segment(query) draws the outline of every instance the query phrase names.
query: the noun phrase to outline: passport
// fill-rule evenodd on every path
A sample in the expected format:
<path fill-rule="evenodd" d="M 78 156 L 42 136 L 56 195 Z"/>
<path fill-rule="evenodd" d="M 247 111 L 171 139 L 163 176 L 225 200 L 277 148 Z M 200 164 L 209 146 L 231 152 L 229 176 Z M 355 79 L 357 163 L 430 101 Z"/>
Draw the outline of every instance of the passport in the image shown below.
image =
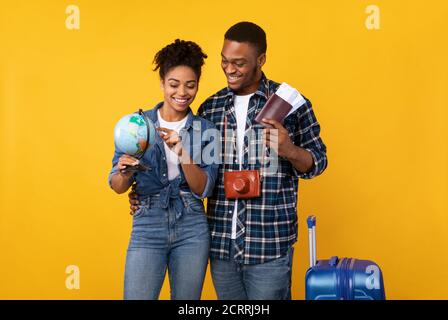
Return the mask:
<path fill-rule="evenodd" d="M 276 92 L 269 97 L 264 107 L 260 111 L 257 115 L 254 120 L 265 127 L 273 128 L 268 124 L 262 122 L 263 118 L 269 119 L 273 119 L 283 124 L 284 119 L 292 113 L 296 111 L 299 107 L 305 103 L 306 101 L 300 93 L 294 88 L 284 82 L 279 87 Z"/>

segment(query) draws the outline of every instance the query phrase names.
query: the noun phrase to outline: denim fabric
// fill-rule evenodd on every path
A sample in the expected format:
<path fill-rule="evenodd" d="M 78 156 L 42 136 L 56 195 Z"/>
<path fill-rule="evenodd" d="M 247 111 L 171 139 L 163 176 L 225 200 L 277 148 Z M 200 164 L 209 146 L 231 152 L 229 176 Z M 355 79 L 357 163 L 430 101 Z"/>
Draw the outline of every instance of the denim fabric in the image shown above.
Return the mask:
<path fill-rule="evenodd" d="M 286 254 L 276 259 L 264 263 L 247 265 L 236 262 L 234 259 L 226 260 L 211 258 L 211 274 L 218 298 L 221 300 L 291 300 L 291 281 L 293 254 L 293 246 L 286 253 Z M 231 246 L 230 256 L 234 257 L 235 244 L 232 239 Z"/>
<path fill-rule="evenodd" d="M 186 191 L 190 190 L 181 167 L 179 165 L 180 171 L 179 179 L 168 180 L 168 171 L 163 139 L 157 133 L 154 145 L 148 149 L 140 160 L 141 164 L 148 166 L 150 170 L 146 172 L 136 172 L 131 180 L 136 183 L 135 190 L 139 196 L 144 196 L 161 193 L 175 199 L 178 193 L 178 189 Z M 213 191 L 219 167 L 219 156 L 217 153 L 212 155 L 217 158 L 212 161 L 204 161 L 202 154 L 204 148 L 219 150 L 219 140 L 212 136 L 208 135 L 216 130 L 215 124 L 202 118 L 193 115 L 189 109 L 185 126 L 181 131 L 181 136 L 189 139 L 183 139 L 183 145 L 188 151 L 193 160 L 207 175 L 207 182 L 203 194 L 194 196 L 201 199 L 211 195 Z M 123 154 L 118 148 L 115 148 L 112 164 L 108 179 L 110 186 L 113 175 L 118 171 L 116 166 L 119 159 Z M 159 124 L 157 114 L 157 110 L 164 104 L 161 102 L 152 109 L 143 112 L 158 128 Z M 173 181 L 176 185 L 170 186 Z"/>
<path fill-rule="evenodd" d="M 171 204 L 166 209 L 162 207 L 160 195 L 142 197 L 140 208 L 134 213 L 132 232 L 127 253 L 125 272 L 124 296 L 125 300 L 149 300 L 158 298 L 167 270 L 169 276 L 171 291 L 171 299 L 175 300 L 179 299 L 192 300 L 200 299 L 208 260 L 210 237 L 207 220 L 202 201 L 198 199 L 188 192 L 181 192 L 180 197 L 185 208 L 184 213 L 180 218 L 176 218 L 176 212 Z"/>

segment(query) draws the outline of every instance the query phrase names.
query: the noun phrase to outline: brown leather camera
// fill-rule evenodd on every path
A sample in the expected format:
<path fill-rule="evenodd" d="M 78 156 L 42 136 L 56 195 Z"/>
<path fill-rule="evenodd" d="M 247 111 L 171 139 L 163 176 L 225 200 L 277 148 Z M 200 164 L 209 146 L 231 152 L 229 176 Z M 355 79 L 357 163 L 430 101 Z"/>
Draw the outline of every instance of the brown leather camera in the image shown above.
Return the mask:
<path fill-rule="evenodd" d="M 258 170 L 241 170 L 243 171 L 224 172 L 224 185 L 226 198 L 231 199 L 246 199 L 250 198 L 259 197 L 261 193 L 260 190 L 260 176 Z"/>

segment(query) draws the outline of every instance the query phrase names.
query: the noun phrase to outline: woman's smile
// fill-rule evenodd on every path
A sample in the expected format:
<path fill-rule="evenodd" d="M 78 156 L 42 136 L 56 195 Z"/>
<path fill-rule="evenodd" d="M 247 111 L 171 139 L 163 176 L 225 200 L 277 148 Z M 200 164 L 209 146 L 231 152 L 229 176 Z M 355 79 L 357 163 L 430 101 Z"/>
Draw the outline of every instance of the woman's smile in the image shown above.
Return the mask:
<path fill-rule="evenodd" d="M 183 98 L 173 97 L 172 98 L 177 105 L 178 103 L 178 105 L 183 107 L 188 105 L 190 101 L 190 98 L 185 98 L 187 97 Z"/>

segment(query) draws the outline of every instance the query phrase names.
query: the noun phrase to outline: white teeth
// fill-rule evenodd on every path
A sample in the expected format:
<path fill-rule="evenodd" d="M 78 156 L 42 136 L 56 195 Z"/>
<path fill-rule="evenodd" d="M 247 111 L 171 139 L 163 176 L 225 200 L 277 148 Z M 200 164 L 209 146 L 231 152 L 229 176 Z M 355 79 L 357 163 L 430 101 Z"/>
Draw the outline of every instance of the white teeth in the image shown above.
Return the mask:
<path fill-rule="evenodd" d="M 228 76 L 228 79 L 232 81 L 238 80 L 238 79 L 242 77 L 239 76 Z"/>
<path fill-rule="evenodd" d="M 181 103 L 185 103 L 189 100 L 187 99 L 181 99 L 173 98 L 176 102 Z"/>

